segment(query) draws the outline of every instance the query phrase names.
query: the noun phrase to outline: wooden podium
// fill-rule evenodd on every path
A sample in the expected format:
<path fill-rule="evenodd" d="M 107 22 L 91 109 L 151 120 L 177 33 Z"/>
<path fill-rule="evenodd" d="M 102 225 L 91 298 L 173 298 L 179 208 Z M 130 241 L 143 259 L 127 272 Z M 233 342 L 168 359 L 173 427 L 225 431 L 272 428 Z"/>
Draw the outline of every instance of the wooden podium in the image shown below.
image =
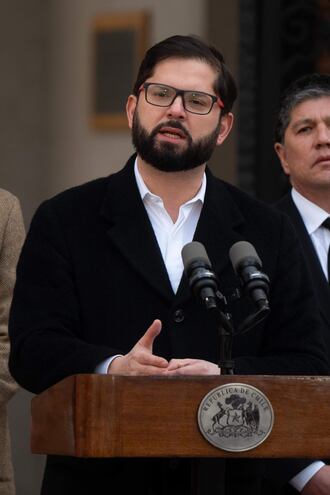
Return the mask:
<path fill-rule="evenodd" d="M 88 374 L 69 377 L 32 399 L 32 428 L 31 447 L 33 453 L 52 454 L 86 457 L 223 457 L 278 458 L 285 457 L 330 458 L 330 377 L 245 376 L 231 375 L 215 377 L 137 377 Z M 221 385 L 237 382 L 254 386 L 264 393 L 271 402 L 274 412 L 274 426 L 268 438 L 260 445 L 252 450 L 236 453 L 221 450 L 208 443 L 200 433 L 197 420 L 197 412 L 201 401 L 208 392 Z"/>

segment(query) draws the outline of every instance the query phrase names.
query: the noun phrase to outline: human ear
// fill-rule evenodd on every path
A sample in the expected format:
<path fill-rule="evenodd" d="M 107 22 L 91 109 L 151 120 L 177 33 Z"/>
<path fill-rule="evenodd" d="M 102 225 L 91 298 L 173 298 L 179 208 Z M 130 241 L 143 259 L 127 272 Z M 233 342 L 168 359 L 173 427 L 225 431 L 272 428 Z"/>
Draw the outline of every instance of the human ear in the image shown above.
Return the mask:
<path fill-rule="evenodd" d="M 276 152 L 281 163 L 282 168 L 285 173 L 285 174 L 290 175 L 290 171 L 286 158 L 286 154 L 285 145 L 281 144 L 283 143 L 276 142 L 274 146 L 275 152 Z"/>
<path fill-rule="evenodd" d="M 233 125 L 233 122 L 234 118 L 233 114 L 229 112 L 220 118 L 220 128 L 217 140 L 217 145 L 221 145 L 225 140 L 229 134 Z"/>
<path fill-rule="evenodd" d="M 128 121 L 129 128 L 132 128 L 133 120 L 134 115 L 137 104 L 137 97 L 133 95 L 129 95 L 126 105 L 126 113 Z"/>

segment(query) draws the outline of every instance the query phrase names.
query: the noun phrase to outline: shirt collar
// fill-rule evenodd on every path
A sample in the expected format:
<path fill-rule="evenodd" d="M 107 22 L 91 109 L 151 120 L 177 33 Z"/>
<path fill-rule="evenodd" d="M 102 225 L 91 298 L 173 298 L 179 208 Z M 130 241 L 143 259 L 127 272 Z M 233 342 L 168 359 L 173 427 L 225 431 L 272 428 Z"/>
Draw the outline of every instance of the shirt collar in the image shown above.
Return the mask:
<path fill-rule="evenodd" d="M 329 215 L 326 211 L 321 208 L 314 203 L 310 201 L 293 188 L 291 194 L 292 194 L 292 198 L 301 215 L 307 230 L 309 234 L 313 233 L 320 227 L 323 222 Z"/>
<path fill-rule="evenodd" d="M 138 169 L 137 158 L 136 158 L 134 166 L 134 171 L 138 189 L 140 193 L 143 202 L 148 199 L 153 201 L 157 201 L 161 200 L 162 201 L 160 197 L 154 194 L 149 190 L 142 177 Z M 206 176 L 205 172 L 204 172 L 200 189 L 194 197 L 185 203 L 185 205 L 199 201 L 203 204 L 204 203 L 206 188 Z"/>

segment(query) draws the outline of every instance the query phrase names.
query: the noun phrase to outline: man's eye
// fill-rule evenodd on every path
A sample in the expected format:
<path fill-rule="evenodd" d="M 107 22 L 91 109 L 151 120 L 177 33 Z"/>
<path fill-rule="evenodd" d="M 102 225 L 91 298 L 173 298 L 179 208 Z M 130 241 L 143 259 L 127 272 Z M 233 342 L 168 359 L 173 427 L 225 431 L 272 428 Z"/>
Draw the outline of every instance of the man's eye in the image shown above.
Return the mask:
<path fill-rule="evenodd" d="M 308 126 L 304 126 L 306 127 L 303 127 L 299 129 L 298 128 L 298 133 L 306 133 L 310 131 L 311 129 L 312 128 Z"/>
<path fill-rule="evenodd" d="M 204 106 L 205 104 L 206 103 L 202 100 L 196 99 L 192 99 L 191 102 L 192 103 L 195 105 L 197 105 Z"/>
<path fill-rule="evenodd" d="M 150 87 L 149 90 L 149 94 L 154 97 L 156 97 L 163 98 L 168 97 L 169 93 L 168 89 L 163 87 L 159 87 L 155 86 L 157 87 Z"/>
<path fill-rule="evenodd" d="M 198 106 L 206 106 L 207 102 L 202 98 L 195 97 L 191 97 L 189 100 L 189 102 L 191 105 Z"/>

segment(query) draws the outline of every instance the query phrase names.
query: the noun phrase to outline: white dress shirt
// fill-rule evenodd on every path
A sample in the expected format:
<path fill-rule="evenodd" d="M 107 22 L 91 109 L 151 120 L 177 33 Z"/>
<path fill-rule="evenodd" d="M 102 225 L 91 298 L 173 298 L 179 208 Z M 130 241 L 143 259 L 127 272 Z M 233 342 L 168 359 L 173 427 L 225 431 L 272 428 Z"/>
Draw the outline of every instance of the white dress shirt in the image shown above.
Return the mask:
<path fill-rule="evenodd" d="M 206 188 L 206 176 L 204 172 L 201 186 L 195 197 L 188 201 L 180 207 L 177 220 L 173 222 L 170 216 L 164 207 L 163 200 L 148 189 L 138 169 L 137 161 L 135 161 L 134 171 L 137 184 L 144 206 L 146 210 L 157 240 L 167 271 L 172 288 L 174 293 L 176 293 L 183 273 L 183 264 L 181 256 L 181 251 L 184 245 L 192 241 L 203 205 Z M 96 368 L 96 373 L 106 374 L 112 360 L 121 355 L 115 355 L 100 363 Z"/>
<path fill-rule="evenodd" d="M 180 208 L 178 218 L 174 224 L 165 208 L 162 199 L 149 191 L 140 174 L 136 162 L 134 170 L 138 188 L 142 199 L 158 242 L 161 252 L 174 293 L 176 293 L 180 282 L 183 271 L 183 264 L 181 256 L 181 251 L 184 245 L 192 241 L 204 201 L 206 186 L 206 176 L 204 172 L 201 186 L 196 196 L 184 204 Z"/>
<path fill-rule="evenodd" d="M 294 189 L 291 190 L 292 198 L 302 218 L 308 233 L 314 246 L 322 268 L 327 279 L 328 279 L 327 259 L 330 242 L 330 231 L 322 226 L 323 221 L 330 215 L 324 210 L 304 197 Z M 305 485 L 319 469 L 325 465 L 322 461 L 317 461 L 312 463 L 296 475 L 290 482 L 295 489 L 301 492 Z"/>

